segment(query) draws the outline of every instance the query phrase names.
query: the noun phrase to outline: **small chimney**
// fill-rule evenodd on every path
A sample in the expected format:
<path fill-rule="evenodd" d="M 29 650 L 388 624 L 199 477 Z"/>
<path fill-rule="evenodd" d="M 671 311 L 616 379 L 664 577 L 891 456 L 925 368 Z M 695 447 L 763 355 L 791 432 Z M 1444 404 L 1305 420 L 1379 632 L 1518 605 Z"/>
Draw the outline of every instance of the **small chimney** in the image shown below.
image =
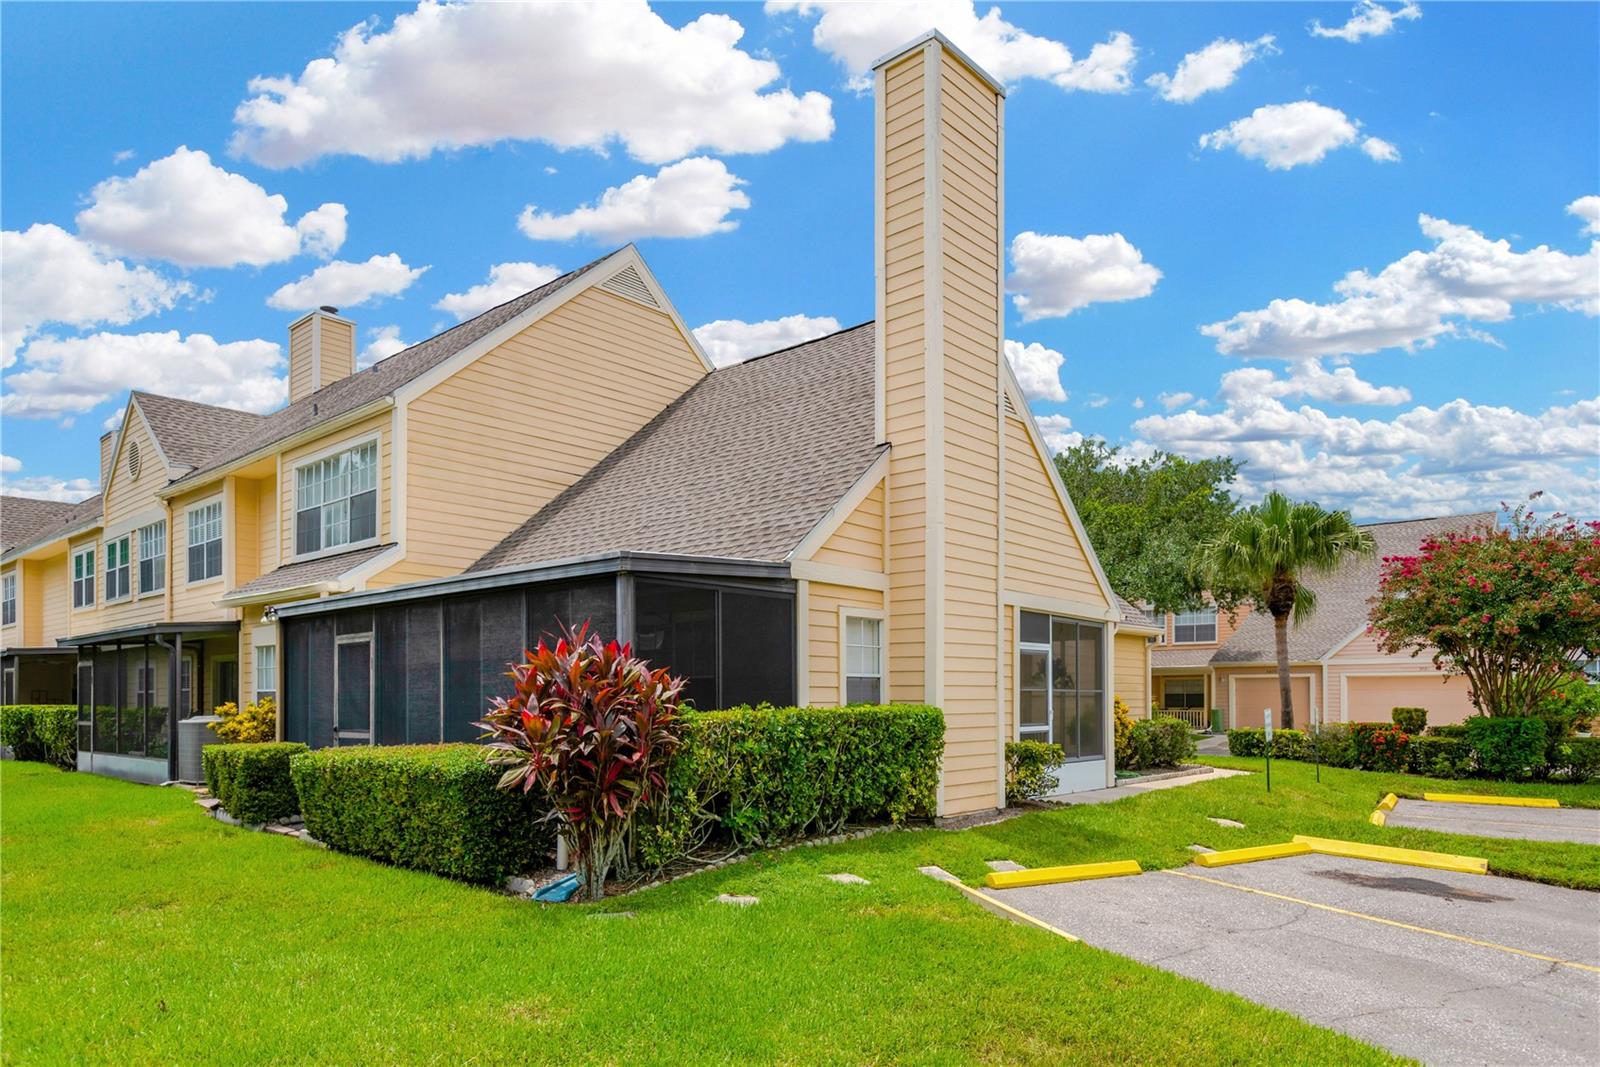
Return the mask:
<path fill-rule="evenodd" d="M 100 486 L 103 491 L 107 483 L 112 459 L 112 451 L 114 444 L 115 431 L 108 431 L 100 437 Z"/>
<path fill-rule="evenodd" d="M 354 372 L 356 331 L 355 322 L 339 317 L 337 308 L 324 305 L 292 323 L 289 329 L 289 401 L 293 403 Z"/>

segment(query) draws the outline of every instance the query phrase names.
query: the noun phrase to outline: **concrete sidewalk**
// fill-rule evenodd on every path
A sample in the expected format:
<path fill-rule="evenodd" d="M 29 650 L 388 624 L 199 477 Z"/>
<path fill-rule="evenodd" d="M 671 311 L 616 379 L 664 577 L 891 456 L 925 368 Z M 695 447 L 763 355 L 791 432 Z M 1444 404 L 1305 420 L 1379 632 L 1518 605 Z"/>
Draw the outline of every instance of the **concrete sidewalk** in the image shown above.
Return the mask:
<path fill-rule="evenodd" d="M 1572 808 L 1540 808 L 1425 801 L 1402 799 L 1386 817 L 1386 825 L 1428 829 L 1461 834 L 1543 841 L 1564 841 L 1600 845 L 1600 810 Z"/>
<path fill-rule="evenodd" d="M 1149 781 L 1131 780 L 1112 788 L 1073 793 L 1051 798 L 1052 802 L 1073 805 L 1107 803 L 1153 791 L 1182 787 L 1250 773 L 1246 771 L 1220 768 L 1202 768 L 1192 773 L 1159 778 Z"/>

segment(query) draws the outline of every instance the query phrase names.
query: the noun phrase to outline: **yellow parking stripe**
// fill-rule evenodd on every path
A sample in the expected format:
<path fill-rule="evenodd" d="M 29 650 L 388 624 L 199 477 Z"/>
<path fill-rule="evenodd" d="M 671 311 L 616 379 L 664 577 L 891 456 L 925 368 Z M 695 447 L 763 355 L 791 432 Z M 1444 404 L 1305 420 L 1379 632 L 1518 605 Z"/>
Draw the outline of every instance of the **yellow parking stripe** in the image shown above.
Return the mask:
<path fill-rule="evenodd" d="M 1516 948 L 1452 933 L 1419 926 L 1270 891 L 1241 885 L 1180 870 L 1164 869 L 1161 873 L 1187 878 L 1345 916 L 1515 955 L 1590 972 L 1600 973 L 1600 967 Z"/>
<path fill-rule="evenodd" d="M 976 902 L 982 907 L 999 916 L 1024 925 L 1032 926 L 1072 942 L 1078 942 L 1080 939 L 1054 926 L 1009 905 L 982 891 L 959 882 L 951 882 L 959 891 Z"/>
<path fill-rule="evenodd" d="M 1424 792 L 1423 799 L 1430 802 L 1552 808 L 1560 808 L 1560 800 L 1554 798 L 1499 796 L 1468 794 L 1457 794 Z"/>

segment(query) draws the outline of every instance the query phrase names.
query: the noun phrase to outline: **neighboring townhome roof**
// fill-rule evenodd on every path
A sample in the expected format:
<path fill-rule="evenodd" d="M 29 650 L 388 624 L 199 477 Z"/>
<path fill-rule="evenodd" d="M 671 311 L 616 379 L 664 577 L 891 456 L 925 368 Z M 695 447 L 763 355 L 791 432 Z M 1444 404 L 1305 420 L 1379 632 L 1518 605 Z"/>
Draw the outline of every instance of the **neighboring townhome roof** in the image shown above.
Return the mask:
<path fill-rule="evenodd" d="M 1360 528 L 1373 535 L 1377 548 L 1371 556 L 1347 559 L 1333 574 L 1310 577 L 1305 583 L 1317 596 L 1317 606 L 1311 618 L 1302 626 L 1289 625 L 1290 662 L 1312 662 L 1329 655 L 1364 627 L 1369 614 L 1369 600 L 1377 595 L 1383 557 L 1415 554 L 1425 538 L 1453 532 L 1460 534 L 1494 521 L 1494 512 L 1479 513 L 1364 525 Z M 1273 622 L 1268 612 L 1254 611 L 1245 616 L 1238 629 L 1210 659 L 1212 666 L 1276 661 Z"/>
<path fill-rule="evenodd" d="M 255 431 L 271 417 L 219 406 L 134 390 L 132 395 L 166 459 L 175 466 L 193 469 L 203 466 L 242 437 Z"/>
<path fill-rule="evenodd" d="M 757 561 L 783 561 L 888 447 L 874 441 L 874 326 L 871 322 L 712 372 L 468 569 L 482 571 L 618 551 L 633 551 Z"/>
<path fill-rule="evenodd" d="M 1137 630 L 1154 634 L 1162 633 L 1164 629 L 1163 622 L 1155 619 L 1119 594 L 1114 594 L 1115 600 L 1121 615 L 1121 624 L 1124 629 Z"/>
<path fill-rule="evenodd" d="M 395 547 L 393 542 L 342 552 L 286 564 L 262 575 L 227 593 L 222 599 L 222 603 L 239 604 L 262 600 L 290 591 L 308 594 L 346 591 L 348 587 L 343 581 L 349 573 Z"/>
<path fill-rule="evenodd" d="M 79 504 L 14 496 L 0 497 L 0 552 L 5 552 L 43 540 L 53 533 L 67 529 L 74 525 L 73 518 L 79 511 Z"/>

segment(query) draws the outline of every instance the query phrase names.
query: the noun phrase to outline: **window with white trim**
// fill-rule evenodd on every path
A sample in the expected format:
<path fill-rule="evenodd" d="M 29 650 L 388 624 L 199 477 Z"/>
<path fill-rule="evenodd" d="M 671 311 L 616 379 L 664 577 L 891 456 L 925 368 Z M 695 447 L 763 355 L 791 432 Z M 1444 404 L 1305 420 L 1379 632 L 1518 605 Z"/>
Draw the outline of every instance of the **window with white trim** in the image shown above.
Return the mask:
<path fill-rule="evenodd" d="M 1167 678 L 1163 680 L 1162 707 L 1166 710 L 1203 710 L 1205 705 L 1205 689 L 1204 678 Z"/>
<path fill-rule="evenodd" d="M 0 587 L 3 587 L 3 597 L 0 597 L 0 625 L 14 625 L 17 620 L 17 584 L 16 573 L 4 575 L 0 580 Z"/>
<path fill-rule="evenodd" d="M 1018 737 L 1061 745 L 1066 760 L 1106 758 L 1105 628 L 1102 624 L 1022 610 L 1018 646 Z"/>
<path fill-rule="evenodd" d="M 140 528 L 138 537 L 139 549 L 139 590 L 141 594 L 163 589 L 165 584 L 166 558 L 166 522 L 163 520 Z"/>
<path fill-rule="evenodd" d="M 883 702 L 883 620 L 877 617 L 846 615 L 844 619 L 843 647 L 844 659 L 844 696 L 846 704 L 877 704 Z"/>
<path fill-rule="evenodd" d="M 72 558 L 73 604 L 74 609 L 91 607 L 95 604 L 96 561 L 95 548 L 91 545 L 74 552 Z"/>
<path fill-rule="evenodd" d="M 302 555 L 326 549 L 374 540 L 377 536 L 378 447 L 376 440 L 365 443 L 296 468 L 296 513 L 295 554 Z"/>
<path fill-rule="evenodd" d="M 1175 644 L 1190 643 L 1209 643 L 1217 641 L 1217 621 L 1218 613 L 1215 607 L 1196 611 L 1177 613 L 1174 620 L 1173 640 Z"/>
<path fill-rule="evenodd" d="M 214 501 L 189 510 L 187 518 L 188 538 L 187 546 L 188 582 L 197 582 L 220 576 L 222 572 L 222 501 Z"/>
<path fill-rule="evenodd" d="M 105 542 L 105 582 L 104 597 L 106 602 L 110 603 L 128 598 L 131 594 L 130 537 L 123 537 Z"/>
<path fill-rule="evenodd" d="M 256 701 L 266 698 L 276 698 L 277 663 L 276 665 L 276 645 L 256 645 L 254 649 L 253 676 L 255 696 Z"/>

